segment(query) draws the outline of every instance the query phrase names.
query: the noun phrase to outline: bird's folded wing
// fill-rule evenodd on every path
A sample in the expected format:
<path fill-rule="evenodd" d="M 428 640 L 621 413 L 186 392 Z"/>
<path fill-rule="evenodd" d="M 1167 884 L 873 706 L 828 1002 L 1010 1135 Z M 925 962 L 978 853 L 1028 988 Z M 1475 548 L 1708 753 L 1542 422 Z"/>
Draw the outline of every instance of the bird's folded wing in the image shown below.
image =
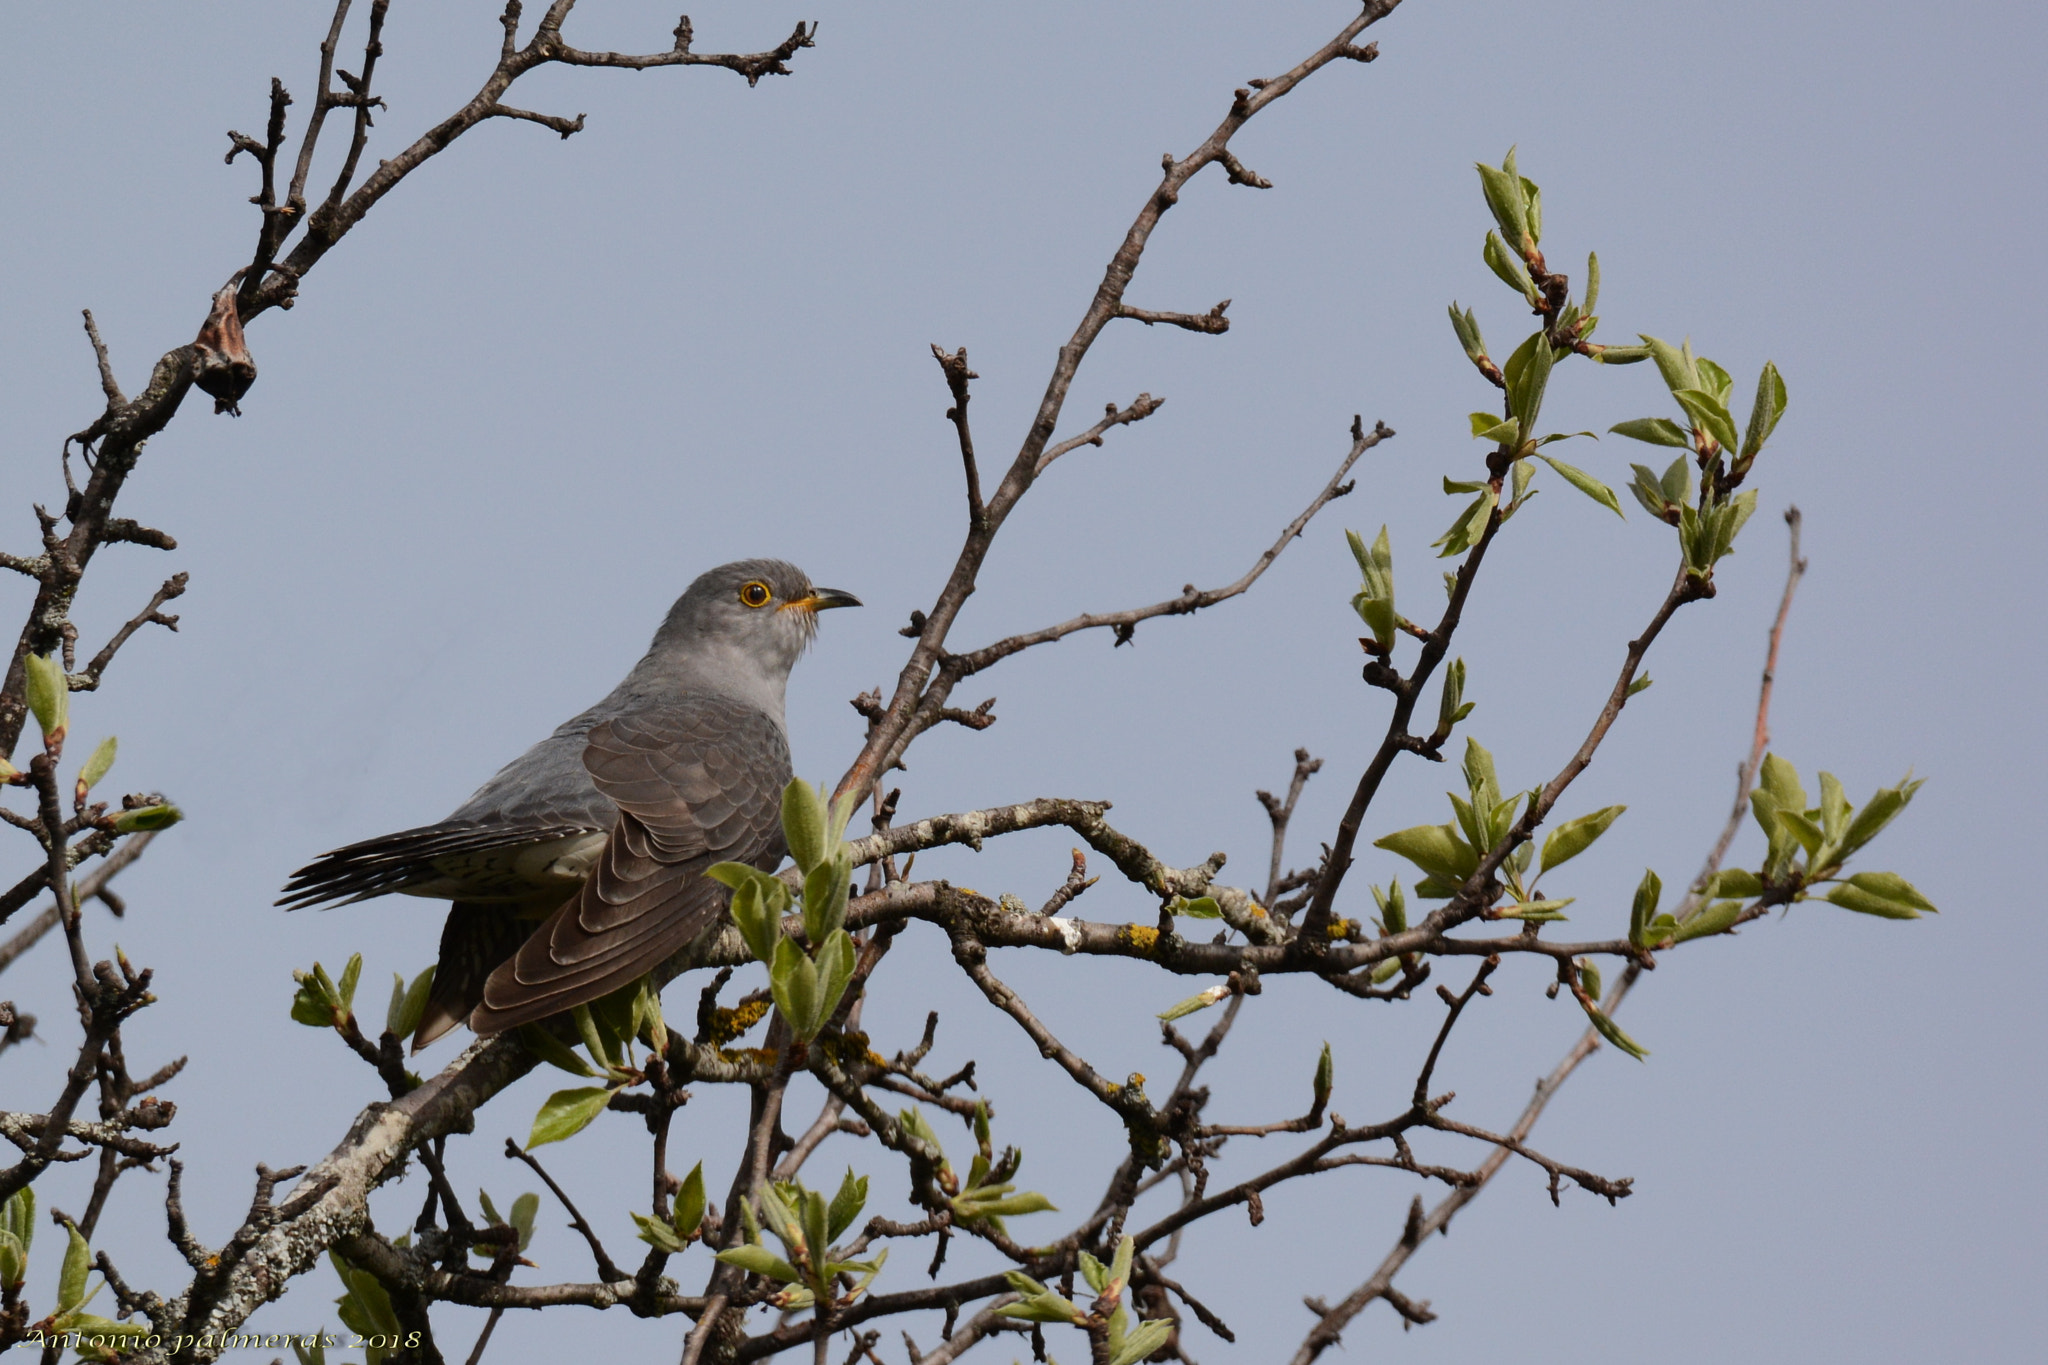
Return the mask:
<path fill-rule="evenodd" d="M 702 697 L 638 710 L 592 727 L 583 761 L 597 787 L 621 812 L 600 860 L 581 890 L 492 975 L 470 1025 L 479 1034 L 494 1033 L 589 1002 L 653 969 L 713 924 L 726 906 L 725 889 L 702 874 L 714 863 L 728 859 L 771 868 L 784 851 L 779 819 L 780 794 L 792 771 L 782 727 L 768 715 L 734 702 Z"/>

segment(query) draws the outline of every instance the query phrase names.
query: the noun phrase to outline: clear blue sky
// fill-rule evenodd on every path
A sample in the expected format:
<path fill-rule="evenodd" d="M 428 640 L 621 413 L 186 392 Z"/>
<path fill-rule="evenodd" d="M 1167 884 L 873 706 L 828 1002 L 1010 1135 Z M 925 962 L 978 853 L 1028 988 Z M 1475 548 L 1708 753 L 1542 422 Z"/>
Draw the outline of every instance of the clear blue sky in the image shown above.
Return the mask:
<path fill-rule="evenodd" d="M 1068 425 L 1145 390 L 1169 400 L 1151 421 L 1067 458 L 1007 529 L 955 643 L 1233 579 L 1335 467 L 1354 411 L 1401 432 L 1247 600 L 1141 629 L 1129 650 L 1086 636 L 1006 664 L 962 700 L 1000 697 L 994 729 L 931 735 L 902 776 L 906 814 L 1058 794 L 1114 799 L 1117 822 L 1178 864 L 1224 848 L 1243 883 L 1263 875 L 1265 822 L 1251 791 L 1284 782 L 1297 744 L 1329 759 L 1298 818 L 1297 860 L 1328 834 L 1385 713 L 1359 679 L 1343 528 L 1390 525 L 1406 600 L 1436 599 L 1428 545 L 1456 510 L 1437 485 L 1477 467 L 1463 415 L 1492 396 L 1459 357 L 1443 306 L 1474 303 L 1499 350 L 1522 320 L 1478 259 L 1486 219 L 1471 164 L 1515 145 L 1546 199 L 1546 248 L 1575 275 L 1600 251 L 1605 339 L 1686 335 L 1749 386 L 1766 357 L 1785 372 L 1792 405 L 1757 479 L 1764 503 L 1710 603 L 1686 610 L 1649 662 L 1655 678 L 1567 805 L 1632 807 L 1572 880 L 1574 927 L 1614 933 L 1643 866 L 1688 877 L 1726 809 L 1784 557 L 1779 510 L 1802 506 L 1813 567 L 1791 622 L 1774 724 L 1779 752 L 1864 794 L 1913 768 L 1929 785 L 1877 851 L 1945 911 L 1903 926 L 1812 907 L 1674 956 L 1625 1007 L 1648 1063 L 1602 1052 L 1537 1130 L 1545 1151 L 1638 1184 L 1618 1209 L 1512 1168 L 1399 1281 L 1442 1317 L 1408 1336 L 1379 1304 L 1346 1334 L 1353 1359 L 2031 1361 L 2043 1337 L 2043 919 L 2023 853 L 2041 808 L 2037 363 L 2044 20 L 2023 6 L 1409 2 L 1376 29 L 1380 61 L 1331 69 L 1256 121 L 1236 150 L 1277 188 L 1255 194 L 1206 172 L 1157 234 L 1130 301 L 1191 312 L 1232 297 L 1228 336 L 1115 329 L 1074 386 Z M 437 818 L 518 750 L 610 687 L 693 574 L 739 555 L 782 554 L 870 605 L 833 616 L 791 685 L 798 768 L 836 775 L 861 735 L 846 698 L 895 675 L 908 610 L 929 604 L 961 531 L 956 454 L 929 342 L 970 348 L 980 448 L 1005 460 L 1162 153 L 1193 148 L 1243 81 L 1298 61 L 1353 12 L 1345 3 L 1256 4 L 694 6 L 699 48 L 762 48 L 814 17 L 820 45 L 755 91 L 726 72 L 541 72 L 513 102 L 589 119 L 568 142 L 527 123 L 486 126 L 404 185 L 307 280 L 302 303 L 251 328 L 262 377 L 233 422 L 194 402 L 146 452 L 121 509 L 179 537 L 174 556 L 117 545 L 95 567 L 77 617 L 95 642 L 174 568 L 192 572 L 180 634 L 145 633 L 73 715 L 80 736 L 121 735 L 115 786 L 164 788 L 192 817 L 121 881 L 131 915 L 92 929 L 158 970 L 162 1000 L 130 1029 L 135 1063 L 194 1054 L 174 1087 L 199 1236 L 219 1242 L 246 1208 L 251 1166 L 317 1160 L 377 1086 L 336 1041 L 286 1022 L 291 968 L 367 953 L 366 991 L 431 959 L 438 909 L 406 898 L 289 917 L 269 906 L 287 871 L 334 844 Z M 93 307 L 131 390 L 250 252 L 255 171 L 221 165 L 227 127 L 258 133 L 273 72 L 309 107 L 324 5 L 160 2 L 14 8 L 0 71 L 0 378 L 11 419 L 0 459 L 0 545 L 33 548 L 29 501 L 58 499 L 57 445 L 100 401 L 77 309 Z M 1490 562 L 1463 635 L 1475 733 L 1518 787 L 1556 771 L 1670 575 L 1672 536 L 1633 508 L 1625 524 L 1552 480 Z M 1348 1293 L 1394 1241 L 1412 1181 L 1351 1171 L 1270 1199 L 1263 1228 L 1228 1218 L 1190 1238 L 1177 1274 L 1240 1329 L 1236 1348 L 1190 1329 L 1204 1365 L 1281 1356 L 1310 1324 L 1299 1297 Z M 869 1021 L 890 1051 L 938 1007 L 942 1070 L 974 1055 L 1029 1184 L 1083 1208 L 1119 1135 L 977 1000 L 929 934 L 909 934 Z M 1256 1122 L 1300 1111 L 1321 1040 L 1337 1054 L 1336 1111 L 1361 1122 L 1400 1108 L 1438 1006 L 1367 1007 L 1284 981 L 1254 1002 L 1216 1073 L 1213 1115 Z M 1439 1072 L 1467 1121 L 1504 1125 L 1581 1025 L 1532 964 L 1509 964 Z M 474 90 L 497 51 L 494 6 L 395 4 L 372 157 L 402 145 Z M 997 959 L 1106 1072 L 1168 1071 L 1150 1016 L 1188 988 L 1132 969 Z M 555 1150 L 616 1256 L 644 1190 L 645 1133 L 620 1117 Z M 491 1360 L 672 1352 L 679 1326 L 563 1310 L 501 1328 Z M 3 983 L 55 1041 L 0 1059 L 7 1108 L 44 1105 L 69 1050 L 57 960 L 37 957 Z M 125 1178 L 101 1238 L 136 1284 L 182 1284 L 150 1176 Z M 1561 369 L 1548 414 L 1567 430 L 1665 410 L 1654 371 Z M 1065 842 L 1050 837 L 919 864 L 984 889 L 1041 899 L 1064 873 Z M 533 1076 L 484 1112 L 457 1185 L 525 1189 L 497 1153 L 553 1083 Z M 586 0 L 569 31 L 585 47 L 661 48 L 673 11 Z M 1451 771 L 1409 763 L 1386 788 L 1373 832 L 1439 818 Z M 677 1142 L 723 1181 L 736 1099 L 701 1086 Z M 277 1332 L 334 1322 L 324 1272 L 257 1320 Z M 548 1210 L 531 1277 L 590 1279 L 587 1257 Z M 873 1173 L 878 1210 L 901 1206 L 894 1162 L 852 1146 L 819 1158 Z M 1566 449 L 1617 486 L 1644 449 L 1613 438 Z M 1078 912 L 1149 920 L 1143 895 L 1102 884 Z M 444 1350 L 465 1352 L 482 1314 L 441 1307 Z M 418 1206 L 412 1182 L 375 1204 L 391 1232 Z M 55 1177 L 45 1202 L 83 1204 L 77 1173 Z M 924 1282 L 907 1248 L 886 1284 Z M 1374 853 L 1353 886 L 1397 870 Z"/>

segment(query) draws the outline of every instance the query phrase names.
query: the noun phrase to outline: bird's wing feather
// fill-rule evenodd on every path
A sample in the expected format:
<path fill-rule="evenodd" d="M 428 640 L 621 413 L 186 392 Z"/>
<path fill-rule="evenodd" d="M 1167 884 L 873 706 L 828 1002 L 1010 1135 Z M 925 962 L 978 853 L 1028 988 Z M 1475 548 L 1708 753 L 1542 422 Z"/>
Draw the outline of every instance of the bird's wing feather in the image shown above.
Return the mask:
<path fill-rule="evenodd" d="M 649 971 L 688 945 L 720 916 L 726 903 L 725 889 L 702 874 L 715 862 L 732 860 L 771 868 L 785 851 L 779 822 L 780 794 L 791 773 L 786 739 L 779 721 L 743 703 L 699 696 L 616 716 L 591 728 L 583 761 L 599 791 L 616 803 L 620 813 L 598 865 L 575 898 L 563 906 L 490 979 L 470 1025 L 479 1034 L 495 1033 L 595 999 Z"/>

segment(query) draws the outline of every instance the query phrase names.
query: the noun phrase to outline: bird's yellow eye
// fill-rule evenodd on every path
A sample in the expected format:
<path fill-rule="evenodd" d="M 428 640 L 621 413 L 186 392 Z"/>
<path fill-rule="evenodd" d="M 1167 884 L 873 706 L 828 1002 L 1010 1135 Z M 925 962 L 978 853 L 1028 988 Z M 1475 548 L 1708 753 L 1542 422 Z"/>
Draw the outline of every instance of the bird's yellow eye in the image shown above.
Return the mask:
<path fill-rule="evenodd" d="M 748 608 L 761 608 L 771 600 L 772 594 L 768 586 L 763 582 L 756 580 L 747 582 L 739 589 L 739 600 Z"/>

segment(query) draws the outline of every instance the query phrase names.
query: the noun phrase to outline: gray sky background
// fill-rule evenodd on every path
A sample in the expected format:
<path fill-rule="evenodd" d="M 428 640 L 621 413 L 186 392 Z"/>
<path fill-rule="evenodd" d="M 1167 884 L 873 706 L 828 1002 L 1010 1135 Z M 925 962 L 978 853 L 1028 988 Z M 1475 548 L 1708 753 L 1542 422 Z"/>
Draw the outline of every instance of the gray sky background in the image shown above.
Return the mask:
<path fill-rule="evenodd" d="M 1616 933 L 1644 865 L 1682 883 L 1725 813 L 1785 554 L 1780 509 L 1803 507 L 1812 568 L 1790 625 L 1773 725 L 1780 753 L 1865 795 L 1911 768 L 1929 784 L 1871 861 L 1911 877 L 1946 913 L 1900 925 L 1815 906 L 1672 956 L 1623 1010 L 1647 1064 L 1603 1051 L 1576 1076 L 1535 1135 L 1544 1151 L 1638 1184 L 1618 1209 L 1515 1165 L 1399 1281 L 1443 1316 L 1406 1337 L 1382 1304 L 1346 1333 L 1353 1359 L 2032 1360 L 2043 1337 L 2043 923 L 2023 845 L 2039 835 L 2041 621 L 2033 326 L 2042 314 L 2041 15 L 2021 5 L 1408 3 L 1375 30 L 1380 62 L 1331 68 L 1254 122 L 1235 149 L 1277 188 L 1252 193 L 1205 173 L 1158 231 L 1129 301 L 1192 312 L 1232 297 L 1228 336 L 1114 328 L 1075 384 L 1065 430 L 1144 390 L 1169 399 L 1157 417 L 1065 460 L 1005 530 L 955 644 L 1235 578 L 1329 475 L 1354 411 L 1400 431 L 1246 600 L 1140 629 L 1132 649 L 1084 636 L 1004 664 L 962 698 L 1000 697 L 994 729 L 930 735 L 902 777 L 906 815 L 1059 794 L 1113 799 L 1119 825 L 1183 865 L 1221 847 L 1245 884 L 1264 875 L 1265 821 L 1251 791 L 1284 782 L 1297 744 L 1328 759 L 1297 819 L 1296 862 L 1327 837 L 1386 713 L 1360 681 L 1343 528 L 1391 524 L 1401 596 L 1417 612 L 1440 600 L 1429 545 L 1457 509 L 1437 485 L 1479 466 L 1463 414 L 1494 399 L 1459 356 L 1443 307 L 1473 303 L 1501 355 L 1525 316 L 1478 258 L 1487 219 L 1470 164 L 1514 145 L 1544 191 L 1550 258 L 1578 278 L 1588 247 L 1603 261 L 1603 339 L 1689 335 L 1749 392 L 1766 357 L 1784 370 L 1792 406 L 1756 477 L 1763 501 L 1712 602 L 1685 610 L 1657 647 L 1640 697 L 1562 813 L 1624 800 L 1631 811 L 1567 879 L 1575 930 Z M 73 716 L 81 740 L 120 733 L 119 790 L 161 786 L 191 815 L 120 882 L 130 918 L 91 929 L 157 969 L 161 1001 L 129 1030 L 137 1064 L 193 1054 L 175 1097 L 201 1238 L 221 1241 L 247 1203 L 251 1166 L 317 1160 L 377 1086 L 335 1040 L 287 1022 L 291 968 L 366 952 L 365 997 L 432 958 L 439 907 L 405 898 L 289 917 L 269 904 L 289 870 L 334 844 L 438 818 L 510 756 L 610 687 L 693 574 L 740 555 L 782 554 L 870 605 L 833 616 L 791 685 L 798 769 L 836 776 L 861 735 L 847 697 L 896 676 L 907 612 L 930 603 L 962 531 L 956 451 L 929 342 L 970 348 L 984 460 L 1003 464 L 1164 150 L 1183 155 L 1215 126 L 1235 85 L 1297 62 L 1353 13 L 1346 3 L 762 6 L 694 5 L 700 49 L 758 49 L 819 18 L 819 46 L 756 91 L 726 72 L 540 72 L 513 101 L 590 120 L 566 143 L 530 124 L 484 126 L 402 186 L 308 278 L 300 304 L 251 328 L 262 378 L 233 422 L 195 401 L 148 449 L 121 509 L 179 537 L 174 556 L 116 546 L 95 567 L 77 617 L 94 645 L 173 568 L 192 572 L 180 634 L 144 633 Z M 56 450 L 100 403 L 77 309 L 93 307 L 131 390 L 249 253 L 255 169 L 221 166 L 227 127 L 258 133 L 273 72 L 309 107 L 325 6 L 175 2 L 13 7 L 0 72 L 0 370 L 8 408 L 0 544 L 33 548 L 29 500 L 59 501 Z M 1460 639 L 1479 737 L 1512 787 L 1544 781 L 1572 750 L 1671 571 L 1675 538 L 1632 506 L 1625 524 L 1549 477 L 1490 559 Z M 1346 1294 L 1392 1245 L 1415 1181 L 1350 1171 L 1275 1194 L 1261 1229 L 1227 1216 L 1191 1235 L 1177 1273 L 1240 1330 L 1234 1349 L 1192 1327 L 1189 1349 L 1208 1365 L 1290 1352 L 1310 1322 L 1300 1296 Z M 939 1069 L 975 1056 L 1028 1185 L 1085 1208 L 1120 1134 L 971 993 L 931 933 L 909 933 L 868 1018 L 885 1051 L 940 1009 Z M 1255 1122 L 1300 1112 L 1321 1040 L 1336 1049 L 1336 1111 L 1358 1122 L 1399 1110 L 1440 1006 L 1380 1007 L 1277 980 L 1245 1015 L 1216 1073 L 1212 1115 Z M 1438 1073 L 1466 1121 L 1503 1126 L 1583 1024 L 1534 963 L 1509 962 Z M 389 154 L 473 92 L 497 50 L 492 5 L 393 5 L 372 156 Z M 998 957 L 996 965 L 1106 1072 L 1169 1071 L 1150 1016 L 1194 987 L 1137 969 Z M 618 1115 L 549 1154 L 621 1257 L 644 1189 L 645 1133 Z M 491 1360 L 670 1356 L 681 1328 L 563 1310 L 505 1323 Z M 3 983 L 57 1041 L 4 1059 L 4 1107 L 42 1108 L 71 1046 L 54 943 Z M 1548 421 L 1567 431 L 1666 410 L 1655 369 L 1571 365 L 1554 381 Z M 101 1237 L 136 1284 L 184 1282 L 161 1230 L 160 1179 L 127 1177 Z M 1060 880 L 1067 841 L 1048 835 L 918 867 L 1037 901 Z M 527 1189 L 496 1152 L 557 1082 L 536 1074 L 484 1111 L 457 1184 Z M 587 0 L 569 33 L 583 47 L 662 48 L 672 10 Z M 1404 763 L 1382 793 L 1371 833 L 1440 819 L 1455 770 Z M 739 1100 L 701 1086 L 676 1143 L 724 1187 Z M 550 1206 L 528 1279 L 589 1279 L 588 1259 Z M 257 1319 L 275 1332 L 335 1323 L 326 1272 Z M 817 1160 L 873 1173 L 876 1212 L 904 1207 L 895 1161 L 852 1145 Z M 1561 452 L 1619 487 L 1645 450 L 1613 437 Z M 1150 920 L 1144 896 L 1105 882 L 1076 908 L 1089 918 Z M 1372 851 L 1348 884 L 1346 913 L 1400 866 Z M 466 1352 L 482 1314 L 439 1308 L 444 1350 Z M 379 1196 L 380 1226 L 410 1225 L 413 1181 Z M 922 1254 L 905 1247 L 884 1286 L 923 1284 Z M 46 1180 L 47 1202 L 83 1204 L 82 1173 Z"/>

